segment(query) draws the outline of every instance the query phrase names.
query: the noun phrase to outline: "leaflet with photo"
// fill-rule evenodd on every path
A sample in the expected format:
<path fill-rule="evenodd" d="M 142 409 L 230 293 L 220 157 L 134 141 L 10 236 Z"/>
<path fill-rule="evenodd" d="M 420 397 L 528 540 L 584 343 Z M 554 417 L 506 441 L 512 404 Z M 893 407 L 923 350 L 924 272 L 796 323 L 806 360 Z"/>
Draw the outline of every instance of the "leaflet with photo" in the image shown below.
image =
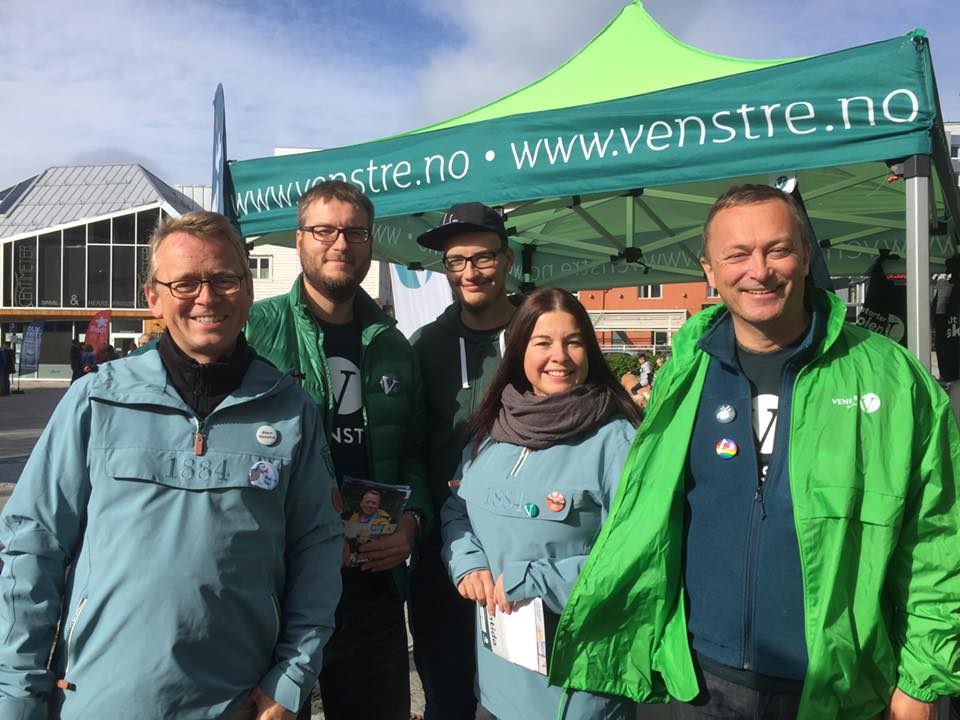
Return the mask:
<path fill-rule="evenodd" d="M 411 492 L 409 485 L 391 485 L 345 476 L 340 490 L 343 504 L 341 516 L 344 522 L 345 538 L 349 545 L 351 553 L 349 563 L 351 567 L 359 566 L 359 550 L 360 546 L 380 536 L 392 534 L 396 529 Z"/>
<path fill-rule="evenodd" d="M 515 605 L 512 613 L 506 614 L 494 608 L 494 614 L 489 614 L 486 608 L 478 605 L 478 624 L 482 645 L 496 654 L 511 662 L 543 675 L 547 675 L 547 662 L 556 628 L 557 616 L 545 607 L 541 598 L 535 598 Z"/>

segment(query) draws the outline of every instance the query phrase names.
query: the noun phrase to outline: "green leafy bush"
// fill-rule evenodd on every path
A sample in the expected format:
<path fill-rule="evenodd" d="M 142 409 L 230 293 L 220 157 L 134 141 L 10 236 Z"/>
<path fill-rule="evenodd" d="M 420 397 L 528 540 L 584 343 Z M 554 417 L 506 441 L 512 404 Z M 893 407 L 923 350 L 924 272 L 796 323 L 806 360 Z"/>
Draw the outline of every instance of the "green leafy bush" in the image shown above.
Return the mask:
<path fill-rule="evenodd" d="M 620 353 L 608 353 L 604 356 L 608 365 L 616 378 L 620 378 L 625 372 L 637 372 L 639 368 L 636 356 L 632 354 Z"/>

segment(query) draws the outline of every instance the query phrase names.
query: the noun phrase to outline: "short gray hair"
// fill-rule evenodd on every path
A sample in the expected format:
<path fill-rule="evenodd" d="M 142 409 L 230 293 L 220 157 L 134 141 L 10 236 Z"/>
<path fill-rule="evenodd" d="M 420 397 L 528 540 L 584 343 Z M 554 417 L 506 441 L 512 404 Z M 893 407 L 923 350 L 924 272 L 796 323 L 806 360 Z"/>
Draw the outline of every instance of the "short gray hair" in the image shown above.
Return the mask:
<path fill-rule="evenodd" d="M 163 241 L 173 233 L 180 232 L 196 237 L 216 236 L 220 238 L 234 249 L 243 269 L 244 278 L 251 278 L 248 260 L 249 254 L 244 240 L 232 223 L 223 214 L 207 211 L 193 211 L 175 218 L 168 216 L 156 227 L 151 236 L 149 244 L 149 264 L 146 282 L 151 284 L 155 282 L 157 269 L 156 262 L 156 255 Z"/>

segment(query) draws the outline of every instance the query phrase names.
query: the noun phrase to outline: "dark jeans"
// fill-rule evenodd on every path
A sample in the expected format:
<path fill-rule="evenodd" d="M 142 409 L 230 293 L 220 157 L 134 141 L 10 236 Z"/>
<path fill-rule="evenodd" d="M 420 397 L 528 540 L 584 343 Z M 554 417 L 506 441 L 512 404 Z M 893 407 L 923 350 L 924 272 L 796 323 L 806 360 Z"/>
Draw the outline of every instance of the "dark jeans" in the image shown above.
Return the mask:
<path fill-rule="evenodd" d="M 323 666 L 318 680 L 325 718 L 329 720 L 354 720 L 359 717 L 374 720 L 409 720 L 410 710 L 409 662 L 403 604 L 394 589 L 390 571 L 365 573 L 357 569 L 343 570 L 343 593 L 336 612 L 336 628 L 324 651 Z M 310 720 L 311 710 L 309 700 L 298 714 L 298 720 Z"/>
<path fill-rule="evenodd" d="M 440 559 L 437 545 L 428 541 L 413 560 L 410 570 L 409 619 L 414 642 L 414 661 L 423 686 L 425 697 L 424 720 L 474 720 L 476 713 L 477 701 L 474 693 L 476 668 L 475 649 L 475 623 L 476 605 L 460 596 L 449 578 L 445 567 Z"/>
<path fill-rule="evenodd" d="M 714 718 L 728 720 L 795 720 L 798 711 L 800 696 L 795 694 L 772 693 L 756 690 L 734 683 L 702 670 L 699 675 L 701 691 L 699 695 L 690 702 L 683 702 L 670 698 L 671 717 L 675 720 L 699 720 L 705 718 Z"/>

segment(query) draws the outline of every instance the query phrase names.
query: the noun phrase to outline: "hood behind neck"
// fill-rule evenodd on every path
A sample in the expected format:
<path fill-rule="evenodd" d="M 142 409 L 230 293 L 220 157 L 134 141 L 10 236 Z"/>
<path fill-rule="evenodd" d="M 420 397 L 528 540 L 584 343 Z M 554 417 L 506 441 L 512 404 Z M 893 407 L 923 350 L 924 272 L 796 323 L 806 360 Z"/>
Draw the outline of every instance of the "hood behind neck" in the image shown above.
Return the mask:
<path fill-rule="evenodd" d="M 437 319 L 438 326 L 447 332 L 459 338 L 463 338 L 467 342 L 483 344 L 489 343 L 492 337 L 499 336 L 505 329 L 509 323 L 490 329 L 478 330 L 470 328 L 464 324 L 461 318 L 461 304 L 455 301 L 447 307 Z M 515 309 L 522 303 L 523 297 L 512 293 L 508 298 Z"/>

